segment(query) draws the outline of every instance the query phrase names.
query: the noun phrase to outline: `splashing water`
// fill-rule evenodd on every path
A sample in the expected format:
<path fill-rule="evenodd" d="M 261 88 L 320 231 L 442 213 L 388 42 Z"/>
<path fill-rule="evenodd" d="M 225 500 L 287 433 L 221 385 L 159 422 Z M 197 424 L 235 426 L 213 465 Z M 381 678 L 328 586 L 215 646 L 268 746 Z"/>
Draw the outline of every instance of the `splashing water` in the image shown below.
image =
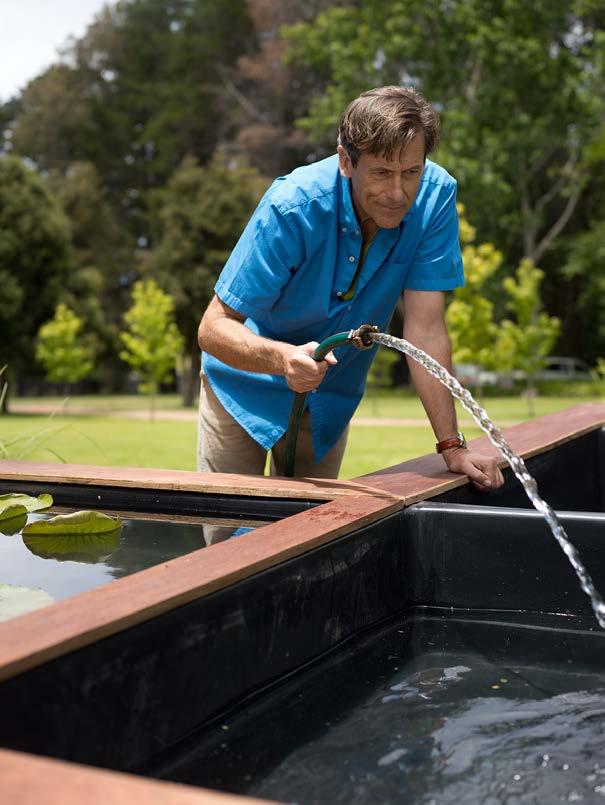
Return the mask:
<path fill-rule="evenodd" d="M 575 571 L 583 590 L 590 598 L 597 621 L 601 627 L 605 629 L 605 604 L 580 559 L 578 552 L 568 537 L 556 514 L 549 504 L 539 495 L 536 481 L 527 469 L 524 461 L 512 451 L 501 432 L 491 420 L 486 412 L 474 399 L 468 390 L 463 387 L 449 372 L 423 350 L 415 347 L 408 341 L 382 333 L 371 333 L 370 337 L 376 343 L 393 348 L 413 358 L 442 383 L 473 417 L 495 446 L 499 449 L 523 487 L 527 495 L 537 511 L 544 516 L 553 534 Z"/>

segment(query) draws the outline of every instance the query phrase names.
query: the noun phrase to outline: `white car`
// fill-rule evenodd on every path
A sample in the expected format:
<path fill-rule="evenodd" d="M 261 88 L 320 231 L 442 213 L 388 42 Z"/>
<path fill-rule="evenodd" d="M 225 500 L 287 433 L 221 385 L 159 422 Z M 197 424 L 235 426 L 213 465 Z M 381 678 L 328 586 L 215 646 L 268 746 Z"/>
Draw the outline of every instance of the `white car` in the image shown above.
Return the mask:
<path fill-rule="evenodd" d="M 454 364 L 453 371 L 454 375 L 463 386 L 495 386 L 499 383 L 498 373 L 494 371 L 485 370 L 475 364 L 469 363 Z"/>
<path fill-rule="evenodd" d="M 537 379 L 542 380 L 566 380 L 589 381 L 593 379 L 590 368 L 587 363 L 578 358 L 572 357 L 549 356 L 546 360 L 546 366 L 536 374 Z"/>

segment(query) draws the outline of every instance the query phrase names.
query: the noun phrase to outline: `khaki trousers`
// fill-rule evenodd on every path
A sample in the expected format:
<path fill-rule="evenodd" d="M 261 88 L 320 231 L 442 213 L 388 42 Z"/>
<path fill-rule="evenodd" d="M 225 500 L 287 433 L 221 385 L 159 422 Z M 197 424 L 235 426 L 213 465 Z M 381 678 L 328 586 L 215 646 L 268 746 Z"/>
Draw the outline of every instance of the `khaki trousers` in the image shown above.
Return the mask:
<path fill-rule="evenodd" d="M 268 452 L 254 440 L 221 405 L 205 376 L 202 374 L 200 391 L 197 466 L 199 471 L 243 474 L 264 475 Z M 311 437 L 311 418 L 307 409 L 303 416 L 299 432 L 296 456 L 296 477 L 337 478 L 341 465 L 347 441 L 348 427 L 334 446 L 320 462 L 315 461 Z M 285 450 L 286 436 L 284 435 L 274 446 L 271 451 L 270 476 L 283 475 L 285 464 Z"/>

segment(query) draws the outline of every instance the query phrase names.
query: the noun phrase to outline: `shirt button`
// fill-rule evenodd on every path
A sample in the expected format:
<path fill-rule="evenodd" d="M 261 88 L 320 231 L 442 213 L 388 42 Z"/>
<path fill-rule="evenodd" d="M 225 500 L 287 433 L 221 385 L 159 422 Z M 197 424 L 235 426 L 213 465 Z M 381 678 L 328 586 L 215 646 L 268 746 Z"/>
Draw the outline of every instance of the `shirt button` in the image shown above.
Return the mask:
<path fill-rule="evenodd" d="M 360 234 L 360 230 L 358 229 L 356 229 L 355 232 L 356 235 L 359 235 Z"/>
<path fill-rule="evenodd" d="M 347 229 L 344 225 L 341 229 L 342 232 L 345 233 L 346 233 Z"/>
<path fill-rule="evenodd" d="M 349 255 L 349 262 L 353 263 L 354 261 L 355 263 L 355 257 L 351 255 L 350 257 Z"/>

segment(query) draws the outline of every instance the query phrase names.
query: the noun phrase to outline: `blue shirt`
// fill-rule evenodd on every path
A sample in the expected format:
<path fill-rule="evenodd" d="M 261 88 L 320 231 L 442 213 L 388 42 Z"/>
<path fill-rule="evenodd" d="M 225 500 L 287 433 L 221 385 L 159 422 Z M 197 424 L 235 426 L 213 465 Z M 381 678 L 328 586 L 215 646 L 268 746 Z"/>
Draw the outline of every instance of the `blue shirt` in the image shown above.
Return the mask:
<path fill-rule="evenodd" d="M 278 178 L 262 198 L 220 275 L 214 291 L 224 303 L 246 317 L 245 326 L 261 336 L 297 345 L 312 341 L 321 342 L 329 336 L 370 322 L 384 332 L 403 289 L 446 291 L 464 284 L 462 262 L 459 246 L 455 180 L 442 168 L 427 160 L 416 199 L 398 228 L 378 230 L 368 251 L 351 301 L 339 300 L 338 291 L 346 292 L 353 279 L 362 248 L 362 236 L 352 202 L 350 181 L 340 176 L 336 155 Z M 294 395 L 283 377 L 237 370 L 204 353 L 202 366 L 209 382 L 223 406 L 254 439 L 268 451 L 285 432 Z M 318 390 L 306 398 L 311 413 L 313 449 L 318 462 L 338 440 L 362 398 L 366 376 L 377 346 L 364 352 L 347 345 L 334 351 L 339 364 L 329 368 Z"/>

